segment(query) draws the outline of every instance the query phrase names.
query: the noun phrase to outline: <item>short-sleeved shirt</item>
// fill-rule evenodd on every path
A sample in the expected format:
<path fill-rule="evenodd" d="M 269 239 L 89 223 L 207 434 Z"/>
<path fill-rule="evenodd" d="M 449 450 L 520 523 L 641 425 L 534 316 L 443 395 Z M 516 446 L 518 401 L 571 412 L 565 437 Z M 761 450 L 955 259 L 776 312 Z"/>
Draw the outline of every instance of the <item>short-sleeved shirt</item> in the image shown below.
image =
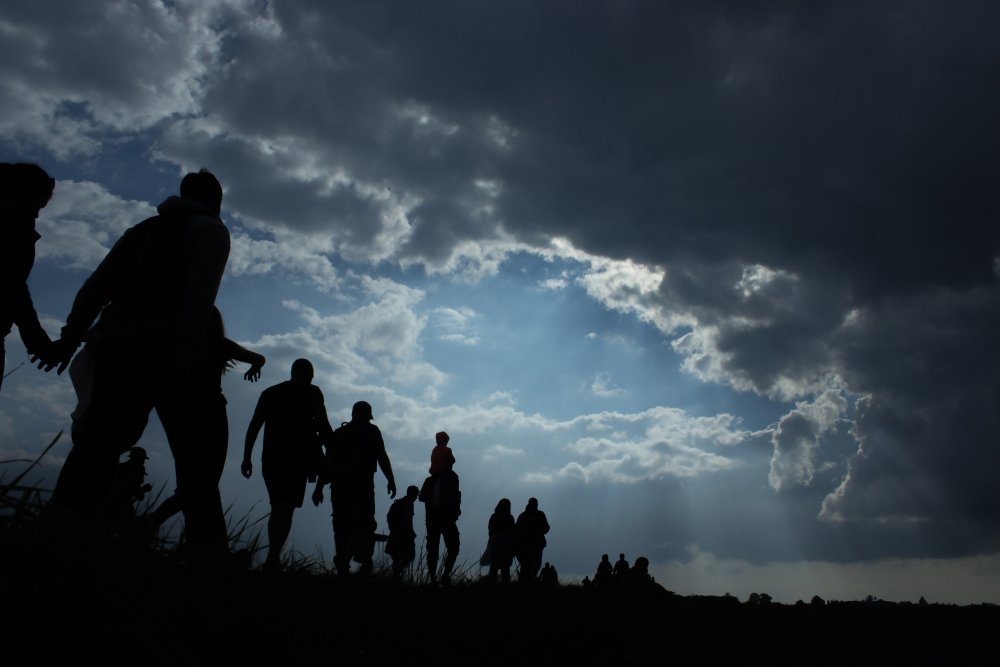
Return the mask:
<path fill-rule="evenodd" d="M 303 491 L 314 456 L 319 452 L 318 433 L 329 426 L 326 415 L 325 404 L 321 390 L 315 385 L 291 381 L 286 381 L 262 391 L 254 414 L 254 418 L 263 418 L 264 426 L 262 461 L 262 474 L 269 489 L 283 487 L 295 487 L 293 496 L 298 499 Z"/>

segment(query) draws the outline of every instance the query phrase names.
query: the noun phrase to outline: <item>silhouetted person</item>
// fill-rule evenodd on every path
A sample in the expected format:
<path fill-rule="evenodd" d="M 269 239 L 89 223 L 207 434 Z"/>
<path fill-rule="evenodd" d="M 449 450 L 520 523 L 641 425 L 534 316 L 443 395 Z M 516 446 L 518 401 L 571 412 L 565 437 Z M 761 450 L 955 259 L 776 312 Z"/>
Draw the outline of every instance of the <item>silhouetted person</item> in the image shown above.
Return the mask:
<path fill-rule="evenodd" d="M 519 582 L 531 582 L 535 580 L 542 564 L 542 554 L 547 542 L 545 536 L 550 529 L 546 516 L 538 507 L 538 499 L 530 498 L 524 511 L 520 514 L 515 523 L 516 555 L 519 565 Z"/>
<path fill-rule="evenodd" d="M 23 163 L 0 163 L 0 333 L 5 339 L 15 324 L 27 352 L 32 356 L 47 360 L 54 354 L 49 337 L 41 326 L 29 292 L 27 281 L 35 260 L 35 245 L 40 236 L 34 228 L 39 211 L 46 206 L 54 190 L 55 181 L 38 165 Z M 0 343 L 0 387 L 2 385 L 5 362 L 5 347 Z"/>
<path fill-rule="evenodd" d="M 179 197 L 170 197 L 158 206 L 158 214 L 127 230 L 80 289 L 45 370 L 65 370 L 77 347 L 86 340 L 84 365 L 92 372 L 78 374 L 88 386 L 79 388 L 87 400 L 74 412 L 73 445 L 60 473 L 52 499 L 54 508 L 86 511 L 100 504 L 109 492 L 118 457 L 139 441 L 151 410 L 155 408 L 175 456 L 183 449 L 195 457 L 205 446 L 200 431 L 202 393 L 191 389 L 200 385 L 198 359 L 229 252 L 230 235 L 219 216 L 223 193 L 218 180 L 206 170 L 186 175 L 181 181 Z M 206 555 L 221 555 L 227 547 L 216 527 L 224 523 L 211 474 L 190 475 L 191 486 L 184 490 L 184 509 L 190 544 Z M 153 354 L 168 360 L 153 366 L 146 362 Z"/>
<path fill-rule="evenodd" d="M 184 488 L 186 475 L 207 475 L 214 481 L 215 495 L 211 502 L 219 504 L 220 510 L 217 514 L 221 516 L 221 499 L 218 495 L 218 486 L 224 470 L 228 447 L 229 435 L 227 411 L 227 402 L 222 390 L 222 377 L 237 361 L 249 364 L 250 368 L 242 375 L 245 381 L 256 382 L 266 361 L 263 355 L 246 349 L 226 337 L 223 318 L 218 308 L 213 307 L 208 329 L 202 347 L 199 363 L 202 385 L 191 389 L 204 392 L 202 403 L 203 416 L 201 421 L 205 442 L 201 451 L 184 448 L 174 452 L 175 472 L 178 488 Z M 161 503 L 151 516 L 154 525 L 159 526 L 182 510 L 182 493 L 175 493 Z M 225 533 L 225 524 L 214 528 Z"/>
<path fill-rule="evenodd" d="M 107 498 L 112 512 L 116 517 L 129 518 L 134 516 L 134 503 L 140 500 L 152 489 L 151 485 L 145 482 L 146 473 L 145 462 L 149 458 L 144 448 L 136 446 L 130 449 L 127 460 L 118 464 L 111 492 Z"/>
<path fill-rule="evenodd" d="M 419 488 L 411 484 L 407 489 L 406 495 L 394 501 L 387 514 L 387 522 L 389 530 L 389 536 L 384 550 L 392 559 L 392 573 L 394 578 L 399 578 L 404 570 L 412 563 L 416 556 L 415 543 L 416 534 L 413 527 L 414 504 L 419 494 Z"/>
<path fill-rule="evenodd" d="M 360 564 L 359 574 L 366 575 L 371 572 L 376 529 L 374 475 L 380 467 L 386 478 L 388 494 L 395 499 L 396 487 L 393 472 L 380 429 L 373 423 L 372 405 L 365 401 L 357 401 L 352 408 L 352 419 L 333 432 L 327 442 L 328 472 L 319 476 L 311 499 L 317 506 L 323 502 L 323 488 L 327 482 L 331 484 L 332 519 L 335 542 L 334 564 L 338 573 L 344 575 L 349 573 L 351 560 Z"/>
<path fill-rule="evenodd" d="M 608 554 L 603 554 L 600 562 L 598 566 L 593 580 L 596 585 L 602 586 L 611 583 L 611 579 L 613 571 L 613 567 L 610 562 Z"/>
<path fill-rule="evenodd" d="M 662 589 L 648 572 L 649 562 L 646 557 L 640 556 L 635 561 L 629 573 L 627 580 L 629 584 L 639 587 L 654 587 Z"/>
<path fill-rule="evenodd" d="M 452 571 L 460 549 L 460 536 L 456 523 L 461 513 L 461 494 L 458 475 L 450 468 L 426 478 L 422 486 L 419 498 L 425 505 L 426 542 L 428 573 L 431 583 L 437 583 L 437 569 L 441 539 L 443 538 L 446 550 L 446 554 L 441 573 L 441 582 L 450 583 Z"/>
<path fill-rule="evenodd" d="M 539 576 L 540 584 L 553 586 L 558 585 L 558 574 L 556 568 L 547 561 L 542 568 Z"/>
<path fill-rule="evenodd" d="M 280 566 L 280 554 L 290 532 L 295 508 L 302 506 L 308 478 L 316 473 L 321 456 L 320 437 L 332 437 L 332 430 L 327 417 L 322 390 L 311 383 L 315 373 L 312 365 L 307 359 L 297 359 L 291 366 L 291 379 L 265 389 L 261 394 L 247 430 L 241 472 L 248 479 L 252 474 L 252 453 L 257 436 L 263 426 L 262 474 L 268 493 L 271 509 L 268 521 L 269 548 L 265 563 L 265 569 L 274 570 Z"/>
<path fill-rule="evenodd" d="M 509 499 L 503 498 L 498 503 L 489 521 L 488 527 L 489 577 L 490 581 L 496 582 L 498 572 L 502 580 L 505 584 L 510 581 L 510 568 L 513 562 L 515 546 L 515 521 L 512 515 L 512 505 Z"/>
<path fill-rule="evenodd" d="M 435 437 L 436 445 L 432 450 L 430 467 L 428 472 L 432 476 L 444 471 L 452 469 L 456 461 L 452 450 L 448 445 L 450 437 L 447 433 L 442 431 L 437 433 Z"/>
<path fill-rule="evenodd" d="M 613 571 L 614 580 L 619 583 L 625 580 L 631 567 L 625 557 L 624 553 L 620 553 L 618 561 L 616 561 Z"/>

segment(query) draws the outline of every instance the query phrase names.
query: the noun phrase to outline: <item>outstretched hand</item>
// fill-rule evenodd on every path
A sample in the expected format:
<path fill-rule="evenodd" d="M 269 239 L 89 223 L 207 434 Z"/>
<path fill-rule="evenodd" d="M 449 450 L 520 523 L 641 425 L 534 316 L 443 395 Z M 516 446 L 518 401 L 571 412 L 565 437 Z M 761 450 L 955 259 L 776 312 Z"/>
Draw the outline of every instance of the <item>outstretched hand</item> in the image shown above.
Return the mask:
<path fill-rule="evenodd" d="M 258 381 L 261 376 L 262 365 L 253 364 L 248 371 L 245 372 L 243 377 L 246 381 L 250 382 L 254 382 Z"/>

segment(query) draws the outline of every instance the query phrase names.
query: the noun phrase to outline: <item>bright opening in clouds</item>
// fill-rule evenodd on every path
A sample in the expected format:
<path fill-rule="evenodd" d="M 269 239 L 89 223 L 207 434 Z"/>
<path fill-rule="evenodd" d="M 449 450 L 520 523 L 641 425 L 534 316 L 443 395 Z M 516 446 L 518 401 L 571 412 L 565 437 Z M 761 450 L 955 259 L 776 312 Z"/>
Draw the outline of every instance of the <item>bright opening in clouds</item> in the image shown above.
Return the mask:
<path fill-rule="evenodd" d="M 591 575 L 602 553 L 646 555 L 663 585 L 686 594 L 765 589 L 780 600 L 858 597 L 858 581 L 878 597 L 1000 603 L 1000 511 L 995 482 L 1000 465 L 1000 225 L 1000 45 L 995 36 L 1000 7 L 990 3 L 767 3 L 744 8 L 731 3 L 513 2 L 72 2 L 10 0 L 0 8 L 0 160 L 37 162 L 57 178 L 55 195 L 38 219 L 38 257 L 29 285 L 47 330 L 56 335 L 79 286 L 123 231 L 152 213 L 190 170 L 209 167 L 223 182 L 232 251 L 218 301 L 230 337 L 266 356 L 264 387 L 285 380 L 295 357 L 311 358 L 333 423 L 348 419 L 353 401 L 370 401 L 402 488 L 424 479 L 436 431 L 449 432 L 463 486 L 462 560 L 477 560 L 496 500 L 508 496 L 517 512 L 534 495 L 553 524 L 545 557 L 567 575 Z M 0 459 L 31 458 L 67 423 L 75 401 L 68 378 L 41 374 L 26 363 L 5 380 L 0 398 Z M 221 492 L 236 514 L 267 511 L 263 483 L 239 476 L 240 443 L 260 389 L 233 372 L 224 379 L 232 440 Z M 328 511 L 308 506 L 295 513 L 294 549 L 332 555 Z M 171 456 L 155 423 L 145 437 L 153 485 L 173 488 Z M 16 334 L 7 338 L 7 372 L 27 360 Z M 69 443 L 54 447 L 45 478 L 51 483 Z M 389 499 L 380 493 L 376 515 L 382 529 Z"/>

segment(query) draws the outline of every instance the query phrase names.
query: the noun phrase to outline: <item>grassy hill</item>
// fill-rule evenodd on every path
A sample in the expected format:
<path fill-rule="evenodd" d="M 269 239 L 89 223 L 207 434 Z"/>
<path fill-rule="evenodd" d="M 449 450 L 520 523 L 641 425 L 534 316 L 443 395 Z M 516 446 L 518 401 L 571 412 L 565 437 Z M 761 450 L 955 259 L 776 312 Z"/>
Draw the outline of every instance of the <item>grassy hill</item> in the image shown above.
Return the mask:
<path fill-rule="evenodd" d="M 576 585 L 494 585 L 465 572 L 451 587 L 430 586 L 418 573 L 399 584 L 378 573 L 370 579 L 338 578 L 307 560 L 289 563 L 281 573 L 270 574 L 233 563 L 209 569 L 186 566 L 173 547 L 151 539 L 119 539 L 97 543 L 83 525 L 47 522 L 40 492 L 0 482 L 0 655 L 5 664 L 73 662 L 144 665 L 318 664 L 343 665 L 647 665 L 719 659 L 786 664 L 991 664 L 1000 628 L 1000 607 L 897 604 L 879 601 L 781 605 L 767 602 L 766 595 L 742 602 L 732 597 L 683 597 L 656 586 L 595 588 Z"/>

